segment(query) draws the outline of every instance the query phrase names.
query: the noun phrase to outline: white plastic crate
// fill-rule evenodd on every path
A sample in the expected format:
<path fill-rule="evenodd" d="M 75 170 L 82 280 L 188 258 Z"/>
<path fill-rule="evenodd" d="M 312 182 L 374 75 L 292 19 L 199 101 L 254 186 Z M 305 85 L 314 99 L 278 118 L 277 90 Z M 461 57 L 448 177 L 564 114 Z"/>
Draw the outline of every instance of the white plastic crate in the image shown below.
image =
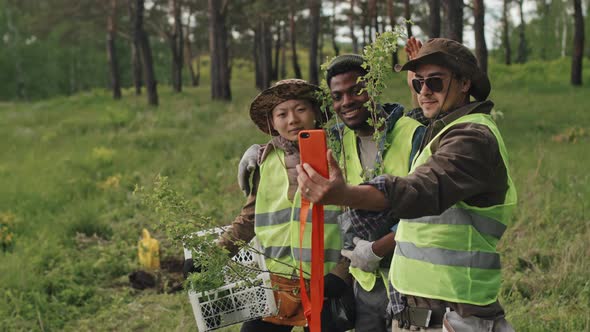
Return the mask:
<path fill-rule="evenodd" d="M 259 272 L 251 281 L 253 286 L 238 278 L 235 274 L 228 271 L 225 275 L 225 284 L 221 287 L 200 293 L 189 291 L 189 299 L 193 309 L 199 332 L 209 331 L 246 321 L 268 316 L 275 314 L 277 310 L 268 272 Z M 243 249 L 231 259 L 257 271 L 266 271 L 264 257 L 255 251 Z M 198 232 L 197 236 L 208 234 L 220 234 L 224 228 L 215 228 L 217 229 Z M 253 248 L 257 248 L 260 253 L 260 247 L 255 237 L 250 244 Z M 184 248 L 185 259 L 192 258 L 192 252 Z"/>

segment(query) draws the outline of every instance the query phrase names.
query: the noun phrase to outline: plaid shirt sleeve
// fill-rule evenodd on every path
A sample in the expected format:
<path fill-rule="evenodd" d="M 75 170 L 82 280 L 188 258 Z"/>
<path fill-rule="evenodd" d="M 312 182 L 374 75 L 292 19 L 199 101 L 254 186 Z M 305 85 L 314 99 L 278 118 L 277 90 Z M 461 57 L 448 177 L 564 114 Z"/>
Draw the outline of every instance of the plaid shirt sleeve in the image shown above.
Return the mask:
<path fill-rule="evenodd" d="M 371 211 L 354 209 L 350 209 L 347 213 L 351 223 L 354 228 L 356 233 L 362 237 L 369 236 L 372 229 L 372 226 L 383 222 L 383 220 L 392 220 L 394 217 L 392 211 L 388 210 L 375 212 L 376 211 Z M 388 305 L 388 310 L 394 315 L 402 311 L 405 306 L 405 302 L 403 299 L 401 294 L 392 286 L 390 281 L 388 281 L 390 286 L 389 289 L 390 301 Z M 365 185 L 370 185 L 387 195 L 387 187 L 385 184 L 386 178 L 382 176 L 378 176 L 370 181 L 362 184 Z"/>

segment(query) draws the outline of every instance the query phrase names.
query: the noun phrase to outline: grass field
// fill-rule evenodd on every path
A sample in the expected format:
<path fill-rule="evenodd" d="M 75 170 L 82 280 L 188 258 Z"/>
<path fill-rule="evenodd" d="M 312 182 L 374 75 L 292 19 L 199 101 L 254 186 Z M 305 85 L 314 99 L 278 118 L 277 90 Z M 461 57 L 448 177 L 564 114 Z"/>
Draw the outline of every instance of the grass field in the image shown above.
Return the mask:
<path fill-rule="evenodd" d="M 138 269 L 136 244 L 142 227 L 153 230 L 156 219 L 132 194 L 135 185 L 150 187 L 157 174 L 168 176 L 171 183 L 191 201 L 198 212 L 223 224 L 230 222 L 239 210 L 243 197 L 236 183 L 235 171 L 240 155 L 250 144 L 267 140 L 249 120 L 246 109 L 256 93 L 252 77 L 244 71 L 234 70 L 232 103 L 210 102 L 208 86 L 185 88 L 184 93 L 174 94 L 166 87 L 160 87 L 161 107 L 146 107 L 145 96 L 135 97 L 127 90 L 122 101 L 112 101 L 108 92 L 96 90 L 70 97 L 63 97 L 32 103 L 0 103 L 0 223 L 8 225 L 14 236 L 12 248 L 0 256 L 0 331 L 81 331 L 188 331 L 196 328 L 186 295 L 134 290 L 128 286 L 127 273 Z M 588 87 L 576 88 L 568 86 L 569 60 L 508 67 L 492 64 L 493 101 L 503 117 L 498 121 L 510 153 L 512 174 L 519 191 L 519 208 L 501 243 L 504 279 L 501 296 L 509 318 L 518 331 L 590 331 L 590 281 L 589 176 L 586 170 L 590 162 L 590 104 Z M 409 104 L 408 89 L 401 76 L 390 84 L 386 99 Z M 156 233 L 163 243 L 162 257 L 180 257 L 183 253 Z M 585 82 L 590 84 L 590 66 L 585 67 Z"/>

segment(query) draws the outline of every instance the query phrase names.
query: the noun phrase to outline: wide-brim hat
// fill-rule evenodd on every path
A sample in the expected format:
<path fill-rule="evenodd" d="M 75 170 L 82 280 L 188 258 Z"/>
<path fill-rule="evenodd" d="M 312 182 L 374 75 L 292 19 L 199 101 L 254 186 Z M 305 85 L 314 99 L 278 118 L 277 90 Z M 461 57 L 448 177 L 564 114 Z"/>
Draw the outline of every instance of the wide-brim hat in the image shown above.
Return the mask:
<path fill-rule="evenodd" d="M 482 71 L 478 64 L 478 61 L 470 50 L 462 44 L 453 40 L 442 38 L 434 38 L 427 41 L 420 49 L 416 57 L 406 63 L 402 66 L 396 65 L 395 69 L 397 72 L 410 70 L 415 71 L 418 66 L 424 64 L 434 64 L 449 68 L 459 74 L 463 77 L 471 80 L 471 87 L 469 92 L 476 100 L 481 101 L 485 100 L 489 95 L 491 90 L 491 85 L 488 77 L 486 73 Z"/>
<path fill-rule="evenodd" d="M 274 136 L 279 135 L 277 131 L 272 128 L 270 119 L 270 115 L 273 109 L 278 105 L 288 100 L 307 100 L 314 104 L 314 111 L 321 113 L 318 100 L 316 95 L 321 90 L 318 86 L 311 84 L 304 80 L 300 79 L 287 79 L 276 82 L 272 87 L 266 89 L 256 96 L 250 106 L 250 117 L 260 130 L 267 134 Z M 325 121 L 323 114 L 320 114 L 321 121 Z"/>

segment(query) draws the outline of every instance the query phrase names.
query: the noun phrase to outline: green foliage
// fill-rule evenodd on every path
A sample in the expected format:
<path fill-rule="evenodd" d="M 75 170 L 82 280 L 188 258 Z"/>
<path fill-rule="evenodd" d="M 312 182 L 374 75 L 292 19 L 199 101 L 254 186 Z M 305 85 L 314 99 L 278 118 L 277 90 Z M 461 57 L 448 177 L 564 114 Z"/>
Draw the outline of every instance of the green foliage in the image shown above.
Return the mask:
<path fill-rule="evenodd" d="M 381 102 L 383 93 L 387 87 L 387 82 L 393 78 L 394 74 L 390 59 L 391 55 L 397 50 L 399 39 L 405 36 L 404 29 L 399 26 L 395 26 L 393 31 L 387 31 L 378 35 L 374 42 L 366 46 L 363 51 L 363 56 L 365 60 L 363 67 L 368 70 L 367 74 L 358 79 L 366 84 L 360 93 L 367 92 L 369 96 L 369 100 L 365 104 L 371 115 L 367 122 L 374 128 L 373 139 L 378 146 L 383 139 L 385 133 L 382 129 L 385 124 L 386 119 L 382 110 L 378 106 Z M 378 161 L 375 165 L 373 169 L 365 169 L 363 172 L 363 178 L 368 181 L 378 175 L 383 173 L 382 154 L 382 150 L 378 149 L 377 156 Z"/>

